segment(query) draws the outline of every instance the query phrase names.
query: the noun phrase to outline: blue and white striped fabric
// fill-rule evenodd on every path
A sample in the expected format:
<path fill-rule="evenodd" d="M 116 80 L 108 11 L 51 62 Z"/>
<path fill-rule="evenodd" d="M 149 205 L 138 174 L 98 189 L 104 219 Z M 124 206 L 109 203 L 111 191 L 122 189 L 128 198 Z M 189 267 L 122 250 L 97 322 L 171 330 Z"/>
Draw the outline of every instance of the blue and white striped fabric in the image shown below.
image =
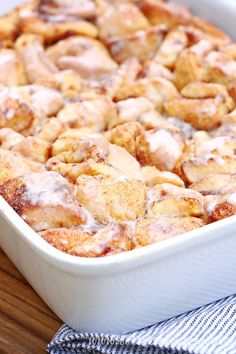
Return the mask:
<path fill-rule="evenodd" d="M 74 331 L 66 325 L 62 326 L 49 345 L 47 349 L 50 354 L 78 353 L 89 354 L 192 354 L 236 354 L 236 296 L 232 296 L 227 298 L 182 315 L 141 330 L 127 334 L 119 335 L 114 335 L 83 333 L 79 333 Z"/>

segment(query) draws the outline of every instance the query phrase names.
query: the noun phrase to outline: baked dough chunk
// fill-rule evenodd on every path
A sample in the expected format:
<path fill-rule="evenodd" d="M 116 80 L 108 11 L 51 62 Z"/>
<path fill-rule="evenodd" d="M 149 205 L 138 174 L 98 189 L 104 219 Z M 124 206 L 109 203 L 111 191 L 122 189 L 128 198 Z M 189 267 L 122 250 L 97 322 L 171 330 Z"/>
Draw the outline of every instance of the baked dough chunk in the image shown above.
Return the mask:
<path fill-rule="evenodd" d="M 89 214 L 76 200 L 74 196 L 72 187 L 69 184 L 67 180 L 60 175 L 54 172 L 44 172 L 40 173 L 30 174 L 26 176 L 12 179 L 0 186 L 0 194 L 14 209 L 35 231 L 40 231 L 52 228 L 77 226 L 88 223 L 90 218 Z"/>
<path fill-rule="evenodd" d="M 14 41 L 18 34 L 19 30 L 19 15 L 17 10 L 13 10 L 13 11 L 6 15 L 0 18 L 0 40 Z"/>
<path fill-rule="evenodd" d="M 116 36 L 107 41 L 108 48 L 109 48 L 113 58 L 119 63 L 121 63 L 125 60 L 131 57 L 135 57 L 142 61 L 150 59 L 154 57 L 156 51 L 160 45 L 167 31 L 165 26 L 161 25 L 161 26 L 152 27 L 145 30 L 139 31 L 133 34 L 129 34 L 124 36 Z"/>
<path fill-rule="evenodd" d="M 145 113 L 154 111 L 155 107 L 149 100 L 143 97 L 139 97 L 137 98 L 130 98 L 125 100 L 119 101 L 116 105 L 117 114 L 113 114 L 110 118 L 108 124 L 108 129 L 114 128 L 115 127 L 121 124 L 136 121 L 142 120 L 142 117 Z"/>
<path fill-rule="evenodd" d="M 203 220 L 193 217 L 174 217 L 158 216 L 160 217 L 149 218 L 145 218 L 137 222 L 135 229 L 135 234 L 137 238 L 137 241 L 140 246 L 146 246 L 155 243 L 163 241 L 179 235 L 193 230 L 198 228 L 204 225 Z"/>
<path fill-rule="evenodd" d="M 99 257 L 118 253 L 163 240 L 235 214 L 236 170 L 236 44 L 216 27 L 192 14 L 187 7 L 164 0 L 32 0 L 0 19 L 0 193 L 28 224 L 53 246 L 64 252 L 81 257 Z"/>
<path fill-rule="evenodd" d="M 166 183 L 175 185 L 179 187 L 184 187 L 184 181 L 177 175 L 173 173 L 166 171 L 159 171 L 156 167 L 152 166 L 146 166 L 141 168 L 141 172 L 144 178 L 145 184 L 149 187 L 153 187 L 158 184 L 162 184 Z"/>
<path fill-rule="evenodd" d="M 124 173 L 123 173 L 115 167 L 108 164 L 104 162 L 97 162 L 92 159 L 86 160 L 85 162 L 77 163 L 66 163 L 61 161 L 61 156 L 60 156 L 49 159 L 46 165 L 47 170 L 54 171 L 59 173 L 67 178 L 70 182 L 76 183 L 77 178 L 81 175 L 98 176 L 102 176 L 113 179 L 120 178 L 124 177 Z"/>
<path fill-rule="evenodd" d="M 186 122 L 180 119 L 173 117 L 168 117 L 170 118 L 166 118 L 160 122 L 163 124 L 158 127 L 176 127 L 181 130 L 181 131 L 187 140 L 191 140 L 193 138 L 196 131 L 196 130 L 190 123 L 186 123 Z"/>
<path fill-rule="evenodd" d="M 141 69 L 141 66 L 137 58 L 129 58 L 122 63 L 117 69 L 109 73 L 100 76 L 94 79 L 91 79 L 86 82 L 87 86 L 84 91 L 92 92 L 96 92 L 100 94 L 105 94 L 112 99 L 114 99 L 120 88 L 136 80 Z"/>
<path fill-rule="evenodd" d="M 106 127 L 110 119 L 112 120 L 114 115 L 116 117 L 115 105 L 109 98 L 104 95 L 98 95 L 96 94 L 91 97 L 78 97 L 77 102 L 73 103 L 69 103 L 59 112 L 57 116 L 59 121 L 65 125 L 71 128 L 80 128 L 85 127 L 90 128 L 95 131 L 103 131 Z"/>
<path fill-rule="evenodd" d="M 112 166 L 122 173 L 122 175 L 129 179 L 131 179 L 142 180 L 143 178 L 141 173 L 140 166 L 139 162 L 125 149 L 119 146 L 113 144 L 109 144 L 109 153 L 107 159 L 107 164 Z"/>
<path fill-rule="evenodd" d="M 157 52 L 154 58 L 154 60 L 163 65 L 171 69 L 175 68 L 175 63 L 178 57 L 188 44 L 188 38 L 187 36 L 184 32 L 177 29 L 174 29 L 168 33 Z"/>
<path fill-rule="evenodd" d="M 196 182 L 202 178 L 214 173 L 227 174 L 232 174 L 236 173 L 236 156 L 227 156 L 209 155 L 204 156 L 206 157 L 191 158 L 183 163 L 182 168 L 184 177 L 187 182 L 192 183 Z"/>
<path fill-rule="evenodd" d="M 111 163 L 107 162 L 97 162 L 93 159 L 86 160 L 85 162 L 77 163 L 66 163 L 61 161 L 63 157 L 59 155 L 54 158 L 49 159 L 46 165 L 46 169 L 58 172 L 67 177 L 71 181 L 75 183 L 78 176 L 85 174 L 94 176 L 101 175 L 105 177 L 112 178 L 124 178 L 124 176 L 129 179 L 134 179 L 141 180 L 142 178 L 139 166 L 136 160 L 132 159 L 131 155 L 129 155 L 124 149 L 122 150 L 116 151 L 115 155 L 111 161 Z"/>
<path fill-rule="evenodd" d="M 101 223 L 108 223 L 113 220 L 122 221 L 133 221 L 143 216 L 144 216 L 146 203 L 146 187 L 144 183 L 140 181 L 128 180 L 124 178 L 110 179 L 100 176 L 94 176 L 82 175 L 77 178 L 76 193 L 77 199 L 93 216 L 97 220 Z"/>
<path fill-rule="evenodd" d="M 49 159 L 46 165 L 47 169 L 59 172 L 66 176 L 74 182 L 80 174 L 103 175 L 110 177 L 126 176 L 127 178 L 132 179 L 142 180 L 142 176 L 140 170 L 140 166 L 137 160 L 132 156 L 123 148 L 117 145 L 109 144 L 103 135 L 89 133 L 89 132 L 69 130 L 62 134 L 52 146 L 52 154 L 55 155 L 53 158 Z"/>
<path fill-rule="evenodd" d="M 163 171 L 172 171 L 181 163 L 184 156 L 187 150 L 187 147 L 185 139 L 183 135 L 179 129 L 175 127 L 170 128 L 162 129 L 155 129 L 145 132 L 137 137 L 136 142 L 136 151 L 138 159 L 141 164 L 154 166 Z"/>
<path fill-rule="evenodd" d="M 86 160 L 93 159 L 98 162 L 104 161 L 107 159 L 109 152 L 109 145 L 107 141 L 104 136 L 99 134 L 88 132 L 78 129 L 69 129 L 59 136 L 55 142 L 52 147 L 52 155 L 56 156 L 64 152 L 64 161 L 70 163 L 78 163 L 83 162 Z"/>
<path fill-rule="evenodd" d="M 236 91 L 235 87 L 236 83 L 236 62 L 235 47 L 233 55 L 228 51 L 226 45 L 226 49 L 222 48 L 222 51 L 213 51 L 208 54 L 205 59 L 205 64 L 207 69 L 208 79 L 209 81 L 221 84 L 226 86 L 228 90 L 232 97 L 236 100 Z M 236 46 L 234 44 L 230 46 Z"/>
<path fill-rule="evenodd" d="M 234 109 L 234 102 L 223 85 L 197 82 L 193 82 L 184 87 L 181 92 L 183 97 L 173 98 L 169 98 L 164 104 L 165 110 L 168 115 L 180 118 L 187 122 L 192 124 L 195 128 L 209 131 L 220 125 L 222 117 Z"/>
<path fill-rule="evenodd" d="M 113 71 L 118 68 L 116 62 L 112 60 L 106 47 L 99 41 L 88 37 L 82 36 L 74 36 L 60 41 L 54 45 L 48 48 L 47 54 L 51 61 L 61 69 L 72 69 L 76 72 L 82 77 L 86 79 L 93 78 L 100 75 Z"/>
<path fill-rule="evenodd" d="M 97 14 L 97 10 L 96 1 L 90 0 L 75 0 L 77 1 L 71 0 L 42 0 L 38 1 L 38 11 L 41 13 L 51 16 L 66 16 L 71 17 L 69 16 L 75 17 L 79 19 L 84 18 L 92 18 L 96 16 Z"/>
<path fill-rule="evenodd" d="M 236 124 L 236 110 L 235 108 L 232 112 L 227 115 L 223 117 L 222 116 L 221 122 L 223 125 L 227 125 Z"/>
<path fill-rule="evenodd" d="M 199 192 L 203 195 L 219 195 L 223 192 L 226 187 L 236 183 L 236 174 L 232 174 L 214 173 L 205 177 L 201 178 L 194 183 L 188 187 Z"/>
<path fill-rule="evenodd" d="M 180 24 L 187 24 L 192 18 L 191 14 L 186 7 L 178 4 L 170 3 L 166 3 L 161 1 L 151 0 L 141 0 L 139 3 L 140 8 L 142 11 L 152 24 L 165 24 L 169 27 L 173 27 Z"/>
<path fill-rule="evenodd" d="M 46 120 L 42 126 L 38 127 L 37 131 L 35 134 L 38 138 L 45 141 L 49 143 L 54 143 L 59 136 L 63 133 L 66 128 L 63 123 L 62 123 L 56 118 L 50 118 Z"/>
<path fill-rule="evenodd" d="M 5 86 L 13 86 L 22 85 L 26 84 L 26 79 L 22 62 L 20 58 L 16 52 L 12 49 L 0 49 L 0 84 L 4 85 Z"/>
<path fill-rule="evenodd" d="M 178 100 L 179 94 L 173 83 L 165 79 L 161 78 L 151 79 L 147 78 L 143 78 L 126 84 L 127 85 L 122 86 L 116 94 L 115 98 L 117 101 L 124 100 L 130 98 L 140 97 L 144 97 L 154 104 L 155 108 L 159 111 L 162 112 L 166 101 L 172 101 L 176 96 L 176 100 Z"/>
<path fill-rule="evenodd" d="M 20 30 L 24 33 L 30 33 L 42 36 L 42 37 L 46 44 L 50 44 L 54 43 L 59 40 L 73 35 L 84 35 L 92 37 L 96 37 L 98 33 L 97 29 L 93 23 L 80 19 L 76 19 L 72 17 L 63 16 L 54 16 L 54 17 L 33 11 L 28 11 L 21 13 L 20 18 Z"/>
<path fill-rule="evenodd" d="M 208 207 L 209 222 L 213 222 L 227 218 L 231 216 L 236 215 L 236 185 L 234 185 L 234 191 L 213 202 L 213 203 L 209 209 Z"/>
<path fill-rule="evenodd" d="M 154 187 L 149 191 L 148 196 L 148 217 L 152 217 L 161 215 L 172 216 L 182 216 L 180 217 L 191 216 L 199 217 L 203 216 L 204 208 L 204 201 L 202 195 L 194 190 L 178 187 L 172 184 L 164 183 L 166 184 L 159 184 Z"/>
<path fill-rule="evenodd" d="M 0 87 L 0 128 L 7 127 L 12 129 L 25 135 L 29 135 L 33 133 L 42 119 L 55 114 L 63 107 L 63 99 L 61 94 L 55 90 L 35 85 L 30 85 L 28 86 L 14 87 L 8 88 Z"/>
<path fill-rule="evenodd" d="M 135 239 L 133 233 L 133 229 L 130 225 L 122 223 L 112 223 L 103 228 L 93 235 L 89 235 L 89 234 L 80 229 L 73 230 L 67 229 L 52 229 L 40 233 L 43 238 L 52 245 L 62 251 L 76 256 L 85 257 L 101 257 L 116 254 L 134 249 L 136 245 Z"/>
<path fill-rule="evenodd" d="M 47 56 L 41 43 L 40 37 L 32 34 L 23 34 L 17 39 L 16 44 L 16 48 L 22 59 L 27 77 L 27 79 L 30 84 L 38 82 L 44 78 L 53 80 L 53 76 L 59 71 L 55 65 L 50 60 Z"/>
<path fill-rule="evenodd" d="M 7 151 L 9 150 L 0 149 L 0 184 L 1 184 L 10 179 L 20 176 L 26 175 L 30 173 L 39 172 L 45 171 L 45 167 L 40 163 L 31 160 L 26 158 L 15 152 Z"/>
<path fill-rule="evenodd" d="M 205 39 L 198 42 L 192 46 L 184 50 L 179 56 L 176 62 L 175 69 L 175 79 L 176 85 L 180 90 L 185 86 L 191 82 L 198 81 L 208 81 L 208 74 L 207 69 L 205 65 L 205 58 L 214 48 L 214 43 Z"/>
<path fill-rule="evenodd" d="M 18 133 L 12 129 L 10 128 L 4 128 L 0 129 L 0 145 L 2 149 L 6 149 L 9 150 L 16 144 L 24 140 L 24 136 Z"/>
<path fill-rule="evenodd" d="M 110 143 L 115 144 L 124 148 L 132 155 L 136 158 L 136 140 L 138 136 L 144 132 L 144 129 L 140 123 L 136 122 L 130 122 L 128 123 L 122 124 L 110 130 L 106 133 L 106 137 L 107 137 Z"/>
<path fill-rule="evenodd" d="M 214 137 L 228 136 L 234 138 L 236 137 L 236 124 L 226 124 L 221 126 L 215 130 L 211 132 L 211 135 Z"/>
<path fill-rule="evenodd" d="M 234 155 L 234 154 L 236 150 L 236 135 L 235 137 L 225 136 L 220 136 L 218 137 L 210 139 L 212 138 L 208 138 L 200 144 L 199 145 L 195 150 L 195 156 L 205 156 L 210 154 L 221 155 L 219 156 L 230 155 Z"/>
<path fill-rule="evenodd" d="M 144 64 L 142 70 L 140 74 L 140 77 L 153 78 L 153 79 L 161 77 L 169 81 L 174 81 L 175 78 L 173 73 L 166 67 L 158 63 L 157 61 L 153 60 L 146 60 Z"/>
<path fill-rule="evenodd" d="M 73 249 L 82 245 L 87 240 L 91 238 L 91 235 L 82 229 L 78 228 L 74 229 L 62 228 L 55 228 L 39 232 L 43 239 L 45 240 L 51 245 L 61 251 L 69 254 L 73 254 Z"/>
<path fill-rule="evenodd" d="M 16 88 L 8 89 L 3 87 L 0 91 L 0 103 L 1 101 L 0 109 L 0 129 L 5 127 L 13 129 L 18 132 L 22 132 L 30 127 L 33 123 L 35 116 L 33 111 L 29 104 L 30 98 L 26 93 L 26 100 L 22 97 L 24 93 Z"/>
<path fill-rule="evenodd" d="M 152 24 L 160 24 L 160 23 L 168 25 L 171 28 L 181 24 L 182 25 L 190 25 L 194 26 L 207 33 L 213 41 L 224 44 L 229 42 L 229 37 L 224 34 L 224 33 L 214 26 L 198 17 L 192 16 L 187 7 L 183 5 L 172 3 L 174 2 L 165 2 L 153 0 L 142 0 L 138 2 L 138 3 L 142 11 Z"/>
<path fill-rule="evenodd" d="M 28 136 L 19 142 L 14 145 L 11 150 L 20 154 L 23 156 L 30 158 L 35 161 L 42 162 L 40 163 L 45 163 L 48 159 L 50 155 L 50 152 L 51 144 L 37 137 L 32 136 Z"/>
<path fill-rule="evenodd" d="M 97 23 L 99 31 L 99 36 L 105 41 L 112 37 L 117 36 L 122 36 L 134 33 L 138 31 L 147 29 L 149 27 L 149 23 L 145 16 L 143 15 L 137 7 L 132 4 L 126 3 L 121 3 L 116 6 L 106 6 L 104 13 L 97 19 Z"/>

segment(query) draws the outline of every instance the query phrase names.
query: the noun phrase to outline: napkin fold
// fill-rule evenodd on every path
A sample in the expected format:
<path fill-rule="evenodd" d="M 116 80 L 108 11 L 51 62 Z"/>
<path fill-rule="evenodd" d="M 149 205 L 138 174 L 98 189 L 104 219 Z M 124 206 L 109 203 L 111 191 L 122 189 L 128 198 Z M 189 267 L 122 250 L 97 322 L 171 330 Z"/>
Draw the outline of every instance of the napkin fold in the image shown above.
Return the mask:
<path fill-rule="evenodd" d="M 93 333 L 80 333 L 73 330 L 64 324 L 47 347 L 47 351 L 51 354 L 82 353 L 85 354 L 236 354 L 236 295 L 234 295 L 179 316 L 135 332 L 119 335 L 112 335 Z"/>

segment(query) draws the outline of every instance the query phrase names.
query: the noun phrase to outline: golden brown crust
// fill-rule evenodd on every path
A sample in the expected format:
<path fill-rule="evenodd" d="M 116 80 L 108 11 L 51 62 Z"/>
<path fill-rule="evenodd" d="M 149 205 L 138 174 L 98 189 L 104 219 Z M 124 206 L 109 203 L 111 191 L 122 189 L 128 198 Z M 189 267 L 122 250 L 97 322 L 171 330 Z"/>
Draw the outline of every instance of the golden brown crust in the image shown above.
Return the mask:
<path fill-rule="evenodd" d="M 131 57 L 135 57 L 142 61 L 147 60 L 153 58 L 167 31 L 165 26 L 159 26 L 155 27 L 151 27 L 146 30 L 139 31 L 133 34 L 128 34 L 125 36 L 116 36 L 107 41 L 108 48 L 109 48 L 113 58 L 119 63 L 121 63 L 125 60 Z"/>
<path fill-rule="evenodd" d="M 54 247 L 58 249 L 63 252 L 70 253 L 71 251 L 74 247 L 78 247 L 91 237 L 89 234 L 78 228 L 77 229 L 59 228 L 54 228 L 56 229 L 51 229 L 43 231 L 39 233 L 42 237 L 45 240 Z"/>
<path fill-rule="evenodd" d="M 61 22 L 51 22 L 41 16 L 35 16 L 32 12 L 32 15 L 28 15 L 24 17 L 21 17 L 20 22 L 20 30 L 24 33 L 30 33 L 38 35 L 42 37 L 47 44 L 52 44 L 59 40 L 66 38 L 70 36 L 79 35 L 86 35 L 92 37 L 97 37 L 97 28 L 91 23 L 87 21 L 83 20 L 70 20 L 66 18 Z"/>
<path fill-rule="evenodd" d="M 234 103 L 223 85 L 197 82 L 193 82 L 184 87 L 181 92 L 183 97 L 179 98 L 169 98 L 164 104 L 166 113 L 170 116 L 178 117 L 191 124 L 197 129 L 211 130 L 220 125 L 222 118 L 234 108 Z"/>
<path fill-rule="evenodd" d="M 222 189 L 223 189 L 233 183 L 233 184 L 236 183 L 236 174 L 228 174 L 220 173 L 222 174 L 212 173 L 214 174 L 210 174 L 205 177 L 201 178 L 194 183 L 189 186 L 190 188 L 199 192 L 204 195 L 211 195 L 211 194 L 215 195 L 219 195 L 222 193 Z"/>
<path fill-rule="evenodd" d="M 46 241 L 63 252 L 82 257 L 99 257 L 127 251 L 166 239 L 210 223 L 236 214 L 236 110 L 236 44 L 218 28 L 194 15 L 184 6 L 162 0 L 36 0 L 23 5 L 0 19 L 0 193 L 29 225 L 39 232 Z"/>
<path fill-rule="evenodd" d="M 24 175 L 28 175 L 29 173 L 40 172 L 45 171 L 45 166 L 40 163 L 31 160 L 26 158 L 15 152 L 13 152 L 6 150 L 0 149 L 0 184 L 4 183 L 5 182 L 10 179 L 20 176 Z"/>
<path fill-rule="evenodd" d="M 82 97 L 77 99 L 77 102 L 73 103 L 68 103 L 58 114 L 58 120 L 65 125 L 70 128 L 74 128 L 75 129 L 84 127 L 92 129 L 99 132 L 105 130 L 109 120 L 114 116 L 116 116 L 116 113 L 114 104 L 108 97 L 101 95 L 96 95 L 93 97 Z"/>
<path fill-rule="evenodd" d="M 15 50 L 11 49 L 0 49 L 0 84 L 1 84 L 5 86 L 15 86 L 22 85 L 26 84 L 26 78 L 22 61 L 18 54 L 17 54 Z"/>
<path fill-rule="evenodd" d="M 147 186 L 152 187 L 153 187 L 158 184 L 169 183 L 175 185 L 179 187 L 184 187 L 184 181 L 177 175 L 173 173 L 166 171 L 159 171 L 156 167 L 152 166 L 146 166 L 141 168 L 141 172 L 144 178 L 144 180 Z"/>
<path fill-rule="evenodd" d="M 209 221 L 212 222 L 218 221 L 229 217 L 235 215 L 236 215 L 236 205 L 234 204 L 229 203 L 227 200 L 223 200 L 216 205 L 212 211 L 209 216 Z"/>
<path fill-rule="evenodd" d="M 192 158 L 184 162 L 182 166 L 183 173 L 186 181 L 190 183 L 194 183 L 200 179 L 214 173 L 227 174 L 232 174 L 236 173 L 236 156 L 226 156 L 208 155 L 204 156 L 206 157 Z"/>
<path fill-rule="evenodd" d="M 176 61 L 181 52 L 183 51 L 188 44 L 188 40 L 187 36 L 183 31 L 177 30 L 173 30 L 168 33 L 157 52 L 154 58 L 154 60 L 168 68 L 173 69 L 175 66 Z"/>
<path fill-rule="evenodd" d="M 153 217 L 162 215 L 171 216 L 179 216 L 183 217 L 188 216 L 192 216 L 199 217 L 203 216 L 204 208 L 204 201 L 202 195 L 194 190 L 178 187 L 172 184 L 164 183 L 166 184 L 159 184 L 154 187 L 149 191 L 148 198 L 148 217 Z"/>
<path fill-rule="evenodd" d="M 191 82 L 198 81 L 208 81 L 208 73 L 206 68 L 204 64 L 204 59 L 206 55 L 214 49 L 214 45 L 211 41 L 205 40 L 201 40 L 189 48 L 185 49 L 179 56 L 176 62 L 175 67 L 175 77 L 176 85 L 180 90 L 185 86 Z"/>
<path fill-rule="evenodd" d="M 168 239 L 198 228 L 204 225 L 204 223 L 201 219 L 192 217 L 169 217 L 161 216 L 157 218 L 147 218 L 142 220 L 137 223 L 135 230 L 135 234 L 137 238 L 139 245 L 144 246 L 163 241 Z"/>
<path fill-rule="evenodd" d="M 76 193 L 77 199 L 94 217 L 97 220 L 101 223 L 108 223 L 113 220 L 122 221 L 133 221 L 143 216 L 145 212 L 146 202 L 146 188 L 143 182 L 121 178 L 110 180 L 101 176 L 88 176 L 82 175 L 77 178 Z"/>
<path fill-rule="evenodd" d="M 160 24 L 160 23 L 168 25 L 170 28 L 174 27 L 178 25 L 183 25 L 187 26 L 190 25 L 195 27 L 201 30 L 206 33 L 210 37 L 212 41 L 218 42 L 222 44 L 226 44 L 230 41 L 229 37 L 217 28 L 211 24 L 198 17 L 192 16 L 187 7 L 183 5 L 172 2 L 165 2 L 153 0 L 142 0 L 138 3 L 142 11 L 147 17 L 152 24 Z"/>
<path fill-rule="evenodd" d="M 48 159 L 49 158 L 51 145 L 48 143 L 36 137 L 33 137 L 29 136 L 24 139 L 13 146 L 11 150 L 31 159 L 38 162 L 45 163 Z"/>
<path fill-rule="evenodd" d="M 86 224 L 89 218 L 89 214 L 75 199 L 68 183 L 63 177 L 56 173 L 52 172 L 46 172 L 42 173 L 30 174 L 24 177 L 13 178 L 0 186 L 0 194 L 14 209 L 35 231 L 40 231 L 52 228 L 77 226 L 81 224 Z"/>
<path fill-rule="evenodd" d="M 117 101 L 124 100 L 130 98 L 138 97 L 142 96 L 149 100 L 155 107 L 156 111 L 162 112 L 166 101 L 171 100 L 179 96 L 178 92 L 173 83 L 163 78 L 159 78 L 153 79 L 144 78 L 136 81 L 127 83 L 126 85 L 122 86 L 116 94 L 115 98 Z"/>
<path fill-rule="evenodd" d="M 143 133 L 143 128 L 141 124 L 137 122 L 129 122 L 131 123 L 126 123 L 119 125 L 116 127 L 108 131 L 106 135 L 110 143 L 120 146 L 126 149 L 132 156 L 136 157 L 136 140 L 139 135 Z"/>
<path fill-rule="evenodd" d="M 7 15 L 0 18 L 0 40 L 7 40 L 14 41 L 17 36 L 19 32 L 19 18 L 18 11 L 16 10 L 14 10 Z"/>
<path fill-rule="evenodd" d="M 18 133 L 12 129 L 10 128 L 3 128 L 1 129 L 0 130 L 0 144 L 1 148 L 9 150 L 16 144 L 20 142 L 24 139 L 24 136 L 22 134 Z"/>
<path fill-rule="evenodd" d="M 136 246 L 135 238 L 134 238 L 132 225 L 124 224 L 112 224 L 112 223 L 107 226 L 99 231 L 91 238 L 86 240 L 83 245 L 73 248 L 72 253 L 74 255 L 84 257 L 98 257 L 112 255 L 127 251 L 133 250 Z"/>
<path fill-rule="evenodd" d="M 126 3 L 122 3 L 115 6 L 106 6 L 104 13 L 98 18 L 97 23 L 99 31 L 99 35 L 102 39 L 106 40 L 112 37 L 117 36 L 122 36 L 134 33 L 138 31 L 147 29 L 149 27 L 149 23 L 147 19 L 137 7 L 132 4 Z"/>
<path fill-rule="evenodd" d="M 29 135 L 33 135 L 38 128 L 47 118 L 57 113 L 62 108 L 64 104 L 62 96 L 58 91 L 40 86 L 34 85 L 27 85 L 29 86 L 9 87 L 11 88 L 0 87 L 0 100 L 1 104 L 0 111 L 0 128 L 6 127 L 14 129 L 16 131 L 21 133 L 26 136 Z"/>
<path fill-rule="evenodd" d="M 138 3 L 142 11 L 147 17 L 152 24 L 165 24 L 171 27 L 181 24 L 188 24 L 191 19 L 191 15 L 187 8 L 183 6 L 176 4 L 172 3 L 170 4 L 163 2 L 152 0 L 143 0 Z"/>
<path fill-rule="evenodd" d="M 6 127 L 11 128 L 18 132 L 22 132 L 27 129 L 28 129 L 33 122 L 34 118 L 34 114 L 31 108 L 24 102 L 20 100 L 9 97 L 6 97 L 2 103 L 1 105 L 0 112 L 0 126 L 1 128 Z"/>
<path fill-rule="evenodd" d="M 102 228 L 96 233 L 94 235 L 90 235 L 82 230 L 78 228 L 74 230 L 68 229 L 53 229 L 41 232 L 40 235 L 53 246 L 62 251 L 76 256 L 93 258 L 95 257 L 110 256 L 108 255 L 116 254 L 134 249 L 136 245 L 135 239 L 133 233 L 133 228 L 127 224 L 112 223 L 109 225 Z"/>

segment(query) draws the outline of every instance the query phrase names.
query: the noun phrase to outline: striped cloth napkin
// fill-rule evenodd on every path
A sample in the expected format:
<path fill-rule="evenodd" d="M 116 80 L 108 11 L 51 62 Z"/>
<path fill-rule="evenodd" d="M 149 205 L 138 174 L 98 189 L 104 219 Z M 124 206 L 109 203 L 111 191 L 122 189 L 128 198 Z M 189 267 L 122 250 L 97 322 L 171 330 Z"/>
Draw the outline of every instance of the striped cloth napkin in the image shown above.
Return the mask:
<path fill-rule="evenodd" d="M 231 296 L 224 299 L 190 312 L 138 331 L 121 335 L 114 335 L 83 333 L 76 332 L 67 326 L 62 326 L 49 345 L 47 349 L 50 354 L 79 353 L 90 354 L 191 354 L 236 354 L 236 296 Z"/>

